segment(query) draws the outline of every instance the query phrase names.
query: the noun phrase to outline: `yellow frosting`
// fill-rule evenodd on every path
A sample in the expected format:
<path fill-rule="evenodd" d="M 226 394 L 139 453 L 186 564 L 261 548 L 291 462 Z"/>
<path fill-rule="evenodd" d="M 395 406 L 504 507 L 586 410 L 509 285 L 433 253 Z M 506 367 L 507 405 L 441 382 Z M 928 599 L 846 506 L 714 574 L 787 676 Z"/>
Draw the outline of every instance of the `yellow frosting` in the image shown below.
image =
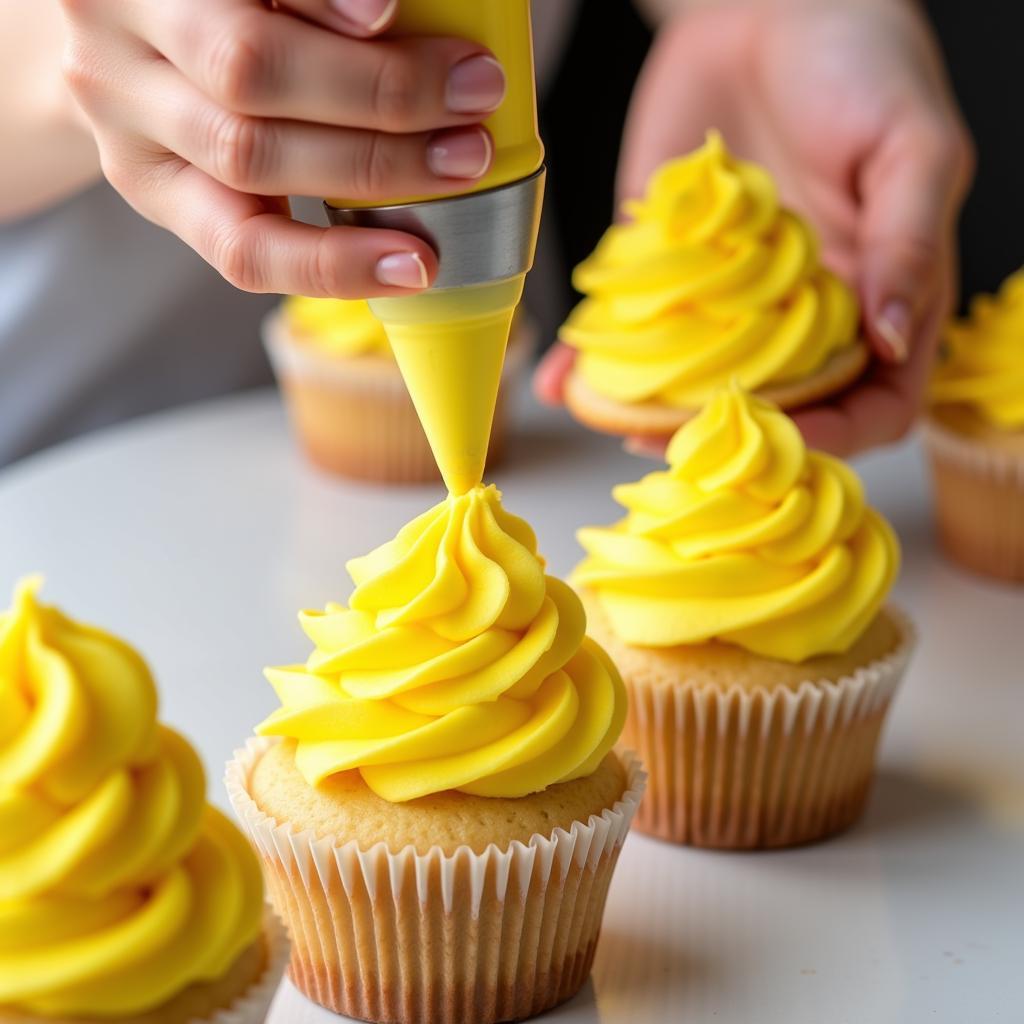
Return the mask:
<path fill-rule="evenodd" d="M 546 575 L 531 528 L 503 510 L 497 489 L 478 487 L 460 496 L 452 496 L 402 529 L 394 540 L 347 566 L 356 586 L 348 607 L 329 605 L 325 612 L 303 612 L 300 623 L 316 648 L 305 665 L 267 670 L 282 705 L 259 729 L 260 733 L 297 739 L 296 764 L 312 786 L 334 773 L 357 769 L 373 791 L 393 803 L 451 789 L 488 797 L 519 797 L 593 773 L 616 741 L 626 716 L 622 680 L 602 650 L 585 635 L 585 616 L 579 598 L 564 584 Z"/>
<path fill-rule="evenodd" d="M 390 355 L 390 349 L 385 331 L 365 301 L 314 298 L 291 296 L 284 301 L 284 314 L 293 331 L 297 332 L 303 341 L 316 346 L 333 355 L 348 357 L 367 355 Z"/>
<path fill-rule="evenodd" d="M 262 924 L 262 885 L 258 862 L 237 829 L 206 803 L 204 770 L 188 742 L 156 721 L 157 699 L 150 671 L 135 651 L 110 635 L 74 622 L 36 600 L 36 582 L 21 585 L 11 610 L 0 616 L 0 1005 L 43 1016 L 132 1017 L 165 1003 L 193 983 L 216 979 L 258 938 Z"/>
<path fill-rule="evenodd" d="M 615 489 L 615 497 L 629 513 L 613 528 L 580 530 L 580 540 L 588 555 L 576 571 L 573 581 L 596 592 L 616 633 L 629 644 L 660 647 L 722 640 L 766 656 L 797 662 L 819 654 L 844 652 L 857 640 L 879 611 L 898 572 L 899 548 L 891 528 L 865 502 L 861 484 L 850 468 L 828 455 L 807 450 L 796 425 L 778 409 L 733 387 L 716 395 L 707 407 L 675 435 L 668 449 L 669 468 Z"/>
<path fill-rule="evenodd" d="M 733 379 L 749 390 L 805 378 L 821 368 L 833 354 L 857 341 L 858 305 L 846 285 L 818 264 L 815 238 L 804 220 L 780 207 L 774 182 L 763 168 L 733 159 L 718 133 L 710 133 L 703 149 L 666 164 L 652 178 L 645 198 L 626 205 L 631 221 L 611 227 L 592 256 L 577 268 L 573 282 L 586 296 L 561 331 L 563 340 L 580 351 L 578 370 L 593 390 L 618 402 L 649 402 L 694 409 Z"/>
<path fill-rule="evenodd" d="M 372 300 L 372 309 L 384 325 L 398 364 L 447 488 L 458 496 L 481 484 L 514 313 L 522 295 L 526 275 L 493 284 L 429 292 L 411 297 Z"/>
<path fill-rule="evenodd" d="M 1024 429 L 1024 268 L 1007 279 L 996 296 L 980 295 L 973 300 L 969 319 L 951 322 L 946 331 L 946 349 L 932 380 L 931 399 L 936 404 L 962 404 L 970 407 L 991 424 L 1007 430 Z"/>

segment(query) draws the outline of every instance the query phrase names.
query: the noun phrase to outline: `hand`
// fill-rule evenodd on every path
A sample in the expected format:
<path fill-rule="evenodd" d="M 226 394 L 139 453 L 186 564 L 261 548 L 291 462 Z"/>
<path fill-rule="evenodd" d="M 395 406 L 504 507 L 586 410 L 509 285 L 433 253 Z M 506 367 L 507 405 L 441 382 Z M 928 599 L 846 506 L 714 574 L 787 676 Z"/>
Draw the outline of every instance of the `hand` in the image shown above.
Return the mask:
<path fill-rule="evenodd" d="M 843 455 L 898 439 L 911 427 L 919 409 L 941 329 L 954 297 L 956 222 L 972 173 L 972 148 L 951 95 L 936 44 L 915 4 L 904 0 L 763 0 L 712 5 L 677 17 L 662 30 L 639 82 L 628 122 L 620 174 L 621 196 L 640 195 L 651 172 L 663 161 L 700 146 L 708 127 L 719 127 L 736 155 L 765 164 L 775 175 L 785 202 L 810 218 L 821 236 L 823 261 L 854 284 L 862 302 L 865 334 L 879 359 L 866 378 L 850 392 L 795 416 L 811 444 Z M 537 392 L 548 401 L 558 401 L 574 354 L 556 348 L 538 371 Z"/>
<path fill-rule="evenodd" d="M 405 294 L 425 288 L 437 273 L 437 258 L 428 244 L 402 232 L 304 225 L 290 219 L 288 195 L 342 196 L 359 201 L 384 200 L 395 195 L 455 193 L 488 171 L 494 147 L 480 121 L 500 104 L 506 90 L 503 71 L 486 49 L 473 42 L 453 39 L 371 39 L 389 26 L 397 0 L 172 0 L 61 0 L 70 27 L 65 78 L 92 125 L 107 178 L 142 215 L 176 233 L 241 290 L 354 298 Z"/>

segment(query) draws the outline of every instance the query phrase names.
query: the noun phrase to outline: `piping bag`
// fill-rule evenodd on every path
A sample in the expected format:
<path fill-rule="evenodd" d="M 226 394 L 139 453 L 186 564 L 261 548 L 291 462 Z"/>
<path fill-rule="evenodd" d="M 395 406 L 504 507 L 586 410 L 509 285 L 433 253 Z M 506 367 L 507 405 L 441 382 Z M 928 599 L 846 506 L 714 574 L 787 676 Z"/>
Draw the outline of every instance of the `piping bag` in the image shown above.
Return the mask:
<path fill-rule="evenodd" d="M 392 36 L 447 35 L 470 39 L 489 47 L 506 70 L 507 94 L 501 106 L 484 122 L 494 140 L 495 152 L 491 171 L 460 195 L 397 197 L 387 205 L 365 206 L 330 197 L 325 205 L 331 224 L 401 230 L 420 237 L 433 247 L 439 258 L 439 275 L 430 290 L 408 297 L 370 299 L 370 307 L 384 327 L 449 492 L 458 495 L 481 483 L 512 319 L 536 251 L 545 183 L 544 152 L 538 128 L 530 0 L 401 0 Z"/>

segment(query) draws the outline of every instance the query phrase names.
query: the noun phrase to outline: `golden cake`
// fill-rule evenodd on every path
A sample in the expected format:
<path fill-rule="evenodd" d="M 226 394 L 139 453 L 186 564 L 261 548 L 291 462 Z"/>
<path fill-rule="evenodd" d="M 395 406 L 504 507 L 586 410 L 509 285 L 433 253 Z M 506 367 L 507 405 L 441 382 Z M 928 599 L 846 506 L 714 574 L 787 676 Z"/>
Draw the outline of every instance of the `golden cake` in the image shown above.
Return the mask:
<path fill-rule="evenodd" d="M 611 875 L 642 789 L 643 777 L 635 760 L 612 752 L 626 715 L 623 681 L 605 653 L 588 637 L 582 603 L 568 586 L 545 574 L 531 527 L 505 511 L 495 488 L 480 486 L 446 500 L 402 529 L 394 540 L 347 567 L 356 585 L 349 602 L 300 616 L 314 649 L 306 664 L 267 671 L 282 704 L 228 770 L 228 789 L 237 812 L 261 853 L 269 888 L 293 938 L 292 979 L 311 999 L 340 1014 L 395 1024 L 489 1024 L 537 1015 L 577 993 L 590 972 Z"/>

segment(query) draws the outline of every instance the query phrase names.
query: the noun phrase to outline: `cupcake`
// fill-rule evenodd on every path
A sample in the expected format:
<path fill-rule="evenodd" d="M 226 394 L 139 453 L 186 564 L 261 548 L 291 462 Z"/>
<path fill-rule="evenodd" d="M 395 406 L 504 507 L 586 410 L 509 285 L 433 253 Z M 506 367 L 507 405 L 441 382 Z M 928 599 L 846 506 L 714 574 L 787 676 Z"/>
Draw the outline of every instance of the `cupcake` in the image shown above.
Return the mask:
<path fill-rule="evenodd" d="M 843 390 L 863 373 L 869 353 L 858 333 L 858 305 L 848 287 L 818 263 L 816 239 L 808 224 L 781 206 L 771 176 L 761 167 L 733 159 L 719 134 L 711 132 L 703 149 L 664 165 L 653 175 L 644 198 L 625 205 L 629 221 L 611 227 L 593 254 L 575 270 L 574 286 L 586 296 L 560 331 L 561 340 L 579 353 L 566 387 L 566 403 L 573 414 L 586 425 L 609 433 L 665 438 L 695 414 L 717 390 L 733 381 L 789 410 Z"/>
<path fill-rule="evenodd" d="M 1006 280 L 997 296 L 978 296 L 972 304 L 969 318 L 948 325 L 944 350 L 931 384 L 931 405 L 925 431 L 933 472 L 940 540 L 949 556 L 974 571 L 1009 581 L 1024 582 L 1024 269 Z"/>
<path fill-rule="evenodd" d="M 734 387 L 721 393 L 669 443 L 667 468 L 614 491 L 628 515 L 613 527 L 581 530 L 580 541 L 588 555 L 572 576 L 586 608 L 593 636 L 604 646 L 623 674 L 631 703 L 623 741 L 638 751 L 650 771 L 649 792 L 637 818 L 639 830 L 678 843 L 725 848 L 781 847 L 821 839 L 855 822 L 866 803 L 882 721 L 912 649 L 912 628 L 901 613 L 884 605 L 900 562 L 897 542 L 890 527 L 865 503 L 861 485 L 851 469 L 829 455 L 807 451 L 795 424 L 775 407 Z"/>
<path fill-rule="evenodd" d="M 386 483 L 413 483 L 439 480 L 439 474 L 429 446 L 390 349 L 384 330 L 365 301 L 291 297 L 267 319 L 264 329 L 265 344 L 286 401 L 295 432 L 309 458 L 321 468 L 346 477 Z M 509 411 L 508 407 L 529 358 L 531 344 L 525 322 L 520 318 L 513 330 L 503 378 L 503 394 L 496 410 L 489 458 L 493 465 L 503 454 Z"/>
<path fill-rule="evenodd" d="M 494 487 L 479 487 L 447 500 L 406 526 L 394 540 L 347 567 L 356 585 L 349 604 L 301 614 L 301 623 L 314 648 L 306 664 L 266 672 L 282 704 L 228 770 L 228 790 L 235 808 L 261 854 L 273 899 L 294 941 L 290 977 L 309 998 L 335 1012 L 364 1020 L 410 1024 L 486 1024 L 532 1017 L 575 995 L 589 975 L 612 873 L 643 785 L 636 760 L 612 752 L 626 714 L 622 679 L 602 650 L 586 636 L 583 608 L 570 587 L 546 575 L 529 525 L 506 512 Z"/>
<path fill-rule="evenodd" d="M 95 628 L 78 624 L 37 600 L 34 580 L 19 587 L 11 610 L 0 616 L 0 1023 L 5 1024 L 74 1024 L 104 1020 L 151 1024 L 256 1024 L 263 1021 L 284 969 L 286 946 L 282 929 L 265 913 L 260 865 L 238 829 L 205 802 L 205 774 L 196 753 L 183 737 L 156 722 L 157 694 L 147 665 L 131 647 Z"/>

